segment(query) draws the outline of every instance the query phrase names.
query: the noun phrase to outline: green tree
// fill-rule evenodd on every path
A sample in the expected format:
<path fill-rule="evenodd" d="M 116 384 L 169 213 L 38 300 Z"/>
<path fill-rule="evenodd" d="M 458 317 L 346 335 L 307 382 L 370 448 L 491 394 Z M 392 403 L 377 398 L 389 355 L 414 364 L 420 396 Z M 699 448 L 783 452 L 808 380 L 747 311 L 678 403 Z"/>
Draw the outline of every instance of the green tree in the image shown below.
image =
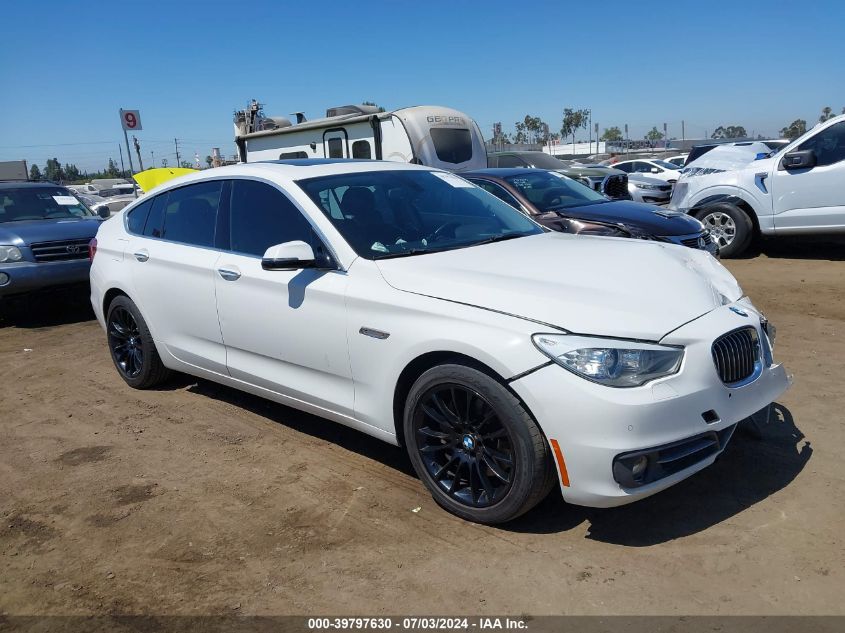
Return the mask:
<path fill-rule="evenodd" d="M 108 166 L 104 173 L 106 178 L 116 178 L 121 176 L 120 171 L 117 167 L 113 159 L 109 158 Z"/>
<path fill-rule="evenodd" d="M 59 182 L 64 179 L 64 174 L 60 162 L 55 158 L 47 159 L 44 175 L 46 180 Z"/>
<path fill-rule="evenodd" d="M 736 126 L 731 125 L 731 126 L 718 126 L 711 136 L 712 139 L 726 139 L 743 138 L 747 137 L 747 132 L 743 126 Z"/>
<path fill-rule="evenodd" d="M 186 160 L 182 160 L 180 167 L 190 169 L 194 168 L 191 162 Z"/>
<path fill-rule="evenodd" d="M 807 129 L 807 120 L 797 119 L 788 126 L 781 129 L 779 134 L 784 138 L 792 140 L 804 134 Z"/>
<path fill-rule="evenodd" d="M 29 179 L 35 181 L 41 180 L 42 176 L 41 172 L 39 168 L 36 164 L 32 164 L 30 168 L 29 175 Z"/>
<path fill-rule="evenodd" d="M 211 168 L 213 163 L 213 158 L 209 155 L 207 155 L 205 159 L 206 165 L 207 163 L 208 168 Z"/>
<path fill-rule="evenodd" d="M 364 101 L 363 100 L 362 105 L 373 106 L 378 108 L 378 112 L 385 112 L 385 108 L 379 106 L 375 103 L 370 101 Z"/>
<path fill-rule="evenodd" d="M 65 178 L 69 181 L 74 182 L 82 180 L 82 175 L 78 168 L 73 164 L 66 164 L 64 170 L 65 174 Z"/>
<path fill-rule="evenodd" d="M 659 129 L 655 126 L 643 137 L 652 143 L 655 143 L 661 140 L 664 136 L 664 134 L 658 130 Z"/>
<path fill-rule="evenodd" d="M 603 141 L 619 141 L 623 140 L 623 136 L 621 131 L 619 127 L 615 126 L 609 128 L 605 128 L 603 133 L 599 140 Z"/>
<path fill-rule="evenodd" d="M 564 138 L 571 136 L 573 145 L 575 142 L 575 134 L 577 130 L 586 128 L 589 124 L 589 111 L 585 109 L 576 110 L 571 108 L 565 108 L 563 112 L 562 126 L 560 132 L 561 136 Z"/>

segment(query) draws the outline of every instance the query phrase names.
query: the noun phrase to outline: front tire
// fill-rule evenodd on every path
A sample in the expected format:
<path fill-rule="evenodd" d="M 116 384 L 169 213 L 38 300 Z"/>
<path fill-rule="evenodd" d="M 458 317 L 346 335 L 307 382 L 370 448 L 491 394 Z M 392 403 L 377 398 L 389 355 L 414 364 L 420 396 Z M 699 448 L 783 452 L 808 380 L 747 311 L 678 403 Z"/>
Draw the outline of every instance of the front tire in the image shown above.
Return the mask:
<path fill-rule="evenodd" d="M 749 247 L 754 236 L 754 229 L 752 220 L 744 210 L 730 203 L 718 203 L 708 206 L 696 212 L 695 215 L 704 225 L 720 248 L 720 257 L 725 258 L 739 257 Z"/>
<path fill-rule="evenodd" d="M 457 364 L 446 364 L 427 370 L 413 385 L 406 400 L 403 424 L 408 453 L 418 475 L 437 503 L 450 512 L 469 521 L 490 524 L 506 522 L 530 510 L 548 494 L 555 482 L 555 472 L 552 465 L 548 443 L 537 425 L 519 400 L 498 381 L 477 369 Z"/>
<path fill-rule="evenodd" d="M 113 362 L 120 375 L 128 385 L 136 389 L 149 389 L 157 386 L 167 380 L 171 373 L 162 363 L 147 325 L 136 305 L 127 296 L 117 296 L 109 306 L 106 319 L 108 344 Z"/>

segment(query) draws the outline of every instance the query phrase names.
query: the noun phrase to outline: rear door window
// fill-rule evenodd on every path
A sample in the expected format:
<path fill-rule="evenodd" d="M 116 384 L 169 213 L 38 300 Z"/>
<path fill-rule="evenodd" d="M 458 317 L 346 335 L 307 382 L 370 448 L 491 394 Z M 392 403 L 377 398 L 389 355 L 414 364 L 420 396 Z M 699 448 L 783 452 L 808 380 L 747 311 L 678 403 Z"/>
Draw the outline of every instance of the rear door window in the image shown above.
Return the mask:
<path fill-rule="evenodd" d="M 143 202 L 128 212 L 127 217 L 127 230 L 131 233 L 138 235 L 143 234 L 144 228 L 150 209 L 154 203 L 152 199 Z"/>
<path fill-rule="evenodd" d="M 218 208 L 223 181 L 211 181 L 186 186 L 170 191 L 164 211 L 164 224 L 162 237 L 168 240 L 203 247 L 212 247 L 214 243 L 215 228 Z"/>

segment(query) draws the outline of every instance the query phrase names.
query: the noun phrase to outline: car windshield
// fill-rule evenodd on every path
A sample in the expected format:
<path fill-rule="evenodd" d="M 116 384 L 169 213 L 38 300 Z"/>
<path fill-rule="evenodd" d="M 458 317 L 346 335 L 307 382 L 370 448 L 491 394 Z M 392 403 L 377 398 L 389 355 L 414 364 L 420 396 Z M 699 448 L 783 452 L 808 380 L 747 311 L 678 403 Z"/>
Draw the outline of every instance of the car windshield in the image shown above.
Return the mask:
<path fill-rule="evenodd" d="M 607 198 L 588 187 L 572 179 L 554 172 L 542 172 L 538 171 L 509 176 L 504 179 L 512 185 L 541 212 L 545 212 L 569 207 L 606 202 Z"/>
<path fill-rule="evenodd" d="M 397 170 L 348 173 L 303 180 L 297 183 L 333 224 L 349 244 L 362 258 L 375 259 L 413 255 L 459 248 L 542 233 L 543 229 L 510 206 L 484 190 L 453 174 L 442 172 Z"/>
<path fill-rule="evenodd" d="M 0 188 L 0 223 L 17 221 L 91 217 L 95 215 L 77 198 L 68 189 L 53 187 Z"/>

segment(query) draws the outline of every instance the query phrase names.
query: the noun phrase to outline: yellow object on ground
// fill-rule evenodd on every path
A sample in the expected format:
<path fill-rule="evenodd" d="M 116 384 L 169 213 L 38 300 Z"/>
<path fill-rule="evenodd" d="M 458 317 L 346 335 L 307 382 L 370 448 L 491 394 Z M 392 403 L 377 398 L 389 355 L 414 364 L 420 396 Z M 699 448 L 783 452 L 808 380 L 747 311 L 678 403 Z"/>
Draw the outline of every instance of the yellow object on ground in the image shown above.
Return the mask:
<path fill-rule="evenodd" d="M 152 189 L 174 178 L 198 171 L 198 170 L 186 168 L 153 168 L 138 173 L 133 176 L 135 180 L 144 192 L 148 192 Z"/>

